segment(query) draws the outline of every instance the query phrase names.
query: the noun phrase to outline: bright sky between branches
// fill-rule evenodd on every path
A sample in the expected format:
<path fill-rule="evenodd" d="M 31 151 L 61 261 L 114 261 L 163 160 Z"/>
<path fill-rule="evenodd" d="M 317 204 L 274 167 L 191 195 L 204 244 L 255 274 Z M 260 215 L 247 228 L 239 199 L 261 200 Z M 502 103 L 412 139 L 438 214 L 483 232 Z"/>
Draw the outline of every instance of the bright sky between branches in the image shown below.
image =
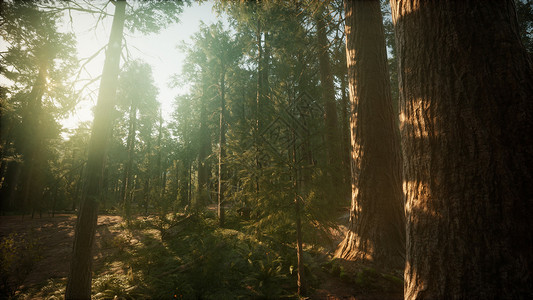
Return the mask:
<path fill-rule="evenodd" d="M 177 46 L 183 42 L 190 43 L 190 38 L 198 29 L 201 21 L 208 24 L 216 22 L 218 16 L 212 11 L 213 2 L 207 1 L 200 5 L 195 2 L 190 7 L 185 6 L 183 12 L 180 16 L 180 22 L 169 26 L 156 34 L 144 35 L 138 32 L 132 33 L 125 31 L 125 44 L 127 48 L 123 50 L 122 65 L 125 59 L 141 59 L 152 66 L 154 80 L 159 90 L 158 100 L 161 104 L 164 119 L 168 119 L 172 111 L 172 104 L 175 97 L 188 91 L 186 85 L 173 88 L 169 86 L 170 77 L 175 74 L 180 74 L 185 55 Z M 80 12 L 72 12 L 70 18 L 69 13 L 65 13 L 64 21 L 60 30 L 74 33 L 76 35 L 78 56 L 81 60 L 80 65 L 84 64 L 86 59 L 92 56 L 105 46 L 108 41 L 111 26 L 112 18 L 108 17 L 98 22 L 98 16 Z M 92 109 L 96 103 L 99 80 L 95 80 L 93 84 L 89 85 L 84 91 L 82 99 L 71 114 L 61 122 L 65 129 L 72 129 L 77 128 L 79 124 L 93 119 Z M 80 74 L 81 81 L 76 85 L 80 88 L 90 81 L 101 75 L 104 59 L 104 51 L 101 51 L 98 55 L 85 65 Z M 113 5 L 107 5 L 108 13 L 113 14 Z M 62 136 L 68 136 L 65 132 Z"/>

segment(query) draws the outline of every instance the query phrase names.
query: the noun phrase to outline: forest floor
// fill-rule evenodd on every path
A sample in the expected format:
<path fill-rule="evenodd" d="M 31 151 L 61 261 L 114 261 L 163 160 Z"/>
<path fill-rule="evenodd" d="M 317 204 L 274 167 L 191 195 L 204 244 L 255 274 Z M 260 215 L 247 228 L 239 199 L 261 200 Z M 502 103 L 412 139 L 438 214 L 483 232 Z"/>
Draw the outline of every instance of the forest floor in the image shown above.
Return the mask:
<path fill-rule="evenodd" d="M 20 275 L 24 277 L 9 285 L 20 285 L 16 287 L 8 287 L 14 289 L 16 294 L 26 291 L 34 292 L 36 287 L 42 287 L 44 283 L 52 279 L 57 280 L 59 284 L 66 284 L 72 252 L 72 248 L 74 237 L 74 230 L 76 217 L 72 214 L 58 214 L 53 217 L 31 218 L 27 216 L 0 216 L 0 239 L 11 236 L 15 243 L 20 243 L 15 248 L 17 255 L 23 255 L 22 251 L 34 252 L 25 254 L 34 257 L 23 257 L 28 263 L 20 264 L 29 270 L 17 268 L 16 272 L 25 273 Z M 122 218 L 118 216 L 99 215 L 96 237 L 96 247 L 94 255 L 94 264 L 93 268 L 97 273 L 104 265 L 104 258 L 115 250 L 101 243 L 105 240 L 111 240 L 115 237 L 120 235 L 120 231 L 112 226 L 122 222 Z M 46 291 L 32 294 L 32 299 L 47 298 Z"/>
<path fill-rule="evenodd" d="M 75 222 L 75 216 L 71 214 L 60 214 L 53 217 L 31 218 L 27 216 L 0 216 L 0 236 L 4 253 L 10 244 L 14 254 L 21 257 L 17 263 L 16 275 L 1 284 L 4 293 L 11 292 L 14 298 L 29 299 L 61 299 L 64 292 L 71 256 Z M 142 292 L 137 296 L 127 293 L 137 287 L 133 284 L 117 290 L 112 284 L 127 285 L 119 276 L 132 281 L 134 276 L 141 277 L 132 268 L 140 269 L 144 265 L 158 265 L 151 261 L 141 261 L 139 256 L 147 256 L 139 249 L 139 245 L 150 245 L 157 240 L 163 240 L 157 230 L 145 228 L 141 231 L 124 230 L 124 223 L 120 216 L 108 215 L 99 215 L 98 220 L 93 268 L 98 286 L 101 293 L 93 294 L 95 298 L 105 299 L 123 293 L 123 298 L 128 299 L 142 298 L 150 295 Z M 388 282 L 375 284 L 373 290 L 366 289 L 360 285 L 366 285 L 368 276 L 382 276 L 377 273 L 345 261 L 336 260 L 325 265 L 312 270 L 317 285 L 312 291 L 309 299 L 356 299 L 361 300 L 384 299 L 403 299 L 402 291 L 398 289 L 399 283 L 394 283 L 395 287 L 391 289 Z M 345 228 L 341 227 L 340 230 L 332 231 L 330 236 L 334 242 L 339 242 L 342 238 Z M 131 250 L 140 252 L 138 256 L 125 254 Z M 159 248 L 151 248 L 150 252 L 157 252 Z M 15 243 L 8 244 L 4 241 L 11 241 Z M 139 261 L 132 263 L 123 260 Z M 147 219 L 140 217 L 140 221 Z M 203 259 L 203 255 L 196 259 Z M 170 273 L 176 270 L 161 273 Z M 182 261 L 182 265 L 188 265 Z"/>

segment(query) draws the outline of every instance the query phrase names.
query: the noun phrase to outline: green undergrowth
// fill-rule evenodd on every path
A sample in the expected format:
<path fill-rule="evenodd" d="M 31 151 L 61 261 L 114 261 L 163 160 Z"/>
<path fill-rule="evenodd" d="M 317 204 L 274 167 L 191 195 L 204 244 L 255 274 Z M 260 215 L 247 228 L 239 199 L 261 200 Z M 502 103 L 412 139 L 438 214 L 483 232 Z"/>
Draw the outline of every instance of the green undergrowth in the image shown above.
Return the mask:
<path fill-rule="evenodd" d="M 95 265 L 92 286 L 92 299 L 297 299 L 297 262 L 294 232 L 288 228 L 284 236 L 281 230 L 275 233 L 257 230 L 257 226 L 253 226 L 253 220 L 244 220 L 234 212 L 228 211 L 225 228 L 221 228 L 214 213 L 210 212 L 199 214 L 171 214 L 164 216 L 139 218 L 107 227 L 108 233 L 99 237 L 96 242 L 103 261 Z M 318 275 L 329 260 L 321 245 L 308 243 L 304 247 L 303 259 L 305 284 L 309 294 L 320 287 L 323 278 Z M 36 286 L 26 289 L 12 298 L 18 299 L 63 299 L 65 290 L 66 278 L 55 278 Z M 346 278 L 340 271 L 334 277 L 340 277 L 339 281 Z"/>
<path fill-rule="evenodd" d="M 42 245 L 35 233 L 31 232 L 27 235 L 12 233 L 0 239 L 0 299 L 8 299 L 15 298 L 17 292 L 34 267 L 42 258 Z"/>
<path fill-rule="evenodd" d="M 230 211 L 227 215 L 226 227 L 221 228 L 214 213 L 192 214 L 173 214 L 133 219 L 108 227 L 108 233 L 97 239 L 97 247 L 104 258 L 95 267 L 93 276 L 92 299 L 297 299 L 297 262 L 294 231 L 288 226 L 285 233 L 277 227 L 275 232 L 258 230 L 252 220 L 242 218 Z M 303 255 L 305 284 L 308 296 L 321 289 L 324 280 L 331 280 L 349 285 L 360 294 L 385 293 L 401 293 L 403 286 L 401 275 L 382 272 L 369 266 L 354 265 L 339 259 L 330 259 L 324 246 L 316 243 L 306 243 Z M 38 243 L 28 238 L 10 236 L 2 241 L 2 268 L 19 268 L 29 270 L 38 258 Z M 4 297 L 16 299 L 63 299 L 67 278 L 56 278 L 14 294 L 12 287 L 10 295 L 4 291 Z M 27 256 L 20 256 L 20 261 L 11 259 L 17 249 L 24 249 Z M 5 280 L 3 288 L 7 287 Z"/>
<path fill-rule="evenodd" d="M 142 298 L 163 299 L 268 299 L 293 298 L 296 291 L 296 252 L 293 246 L 262 238 L 255 233 L 246 232 L 246 223 L 236 215 L 228 215 L 226 227 L 220 228 L 214 215 L 210 214 L 194 214 L 190 215 L 174 215 L 163 218 L 150 218 L 134 220 L 122 225 L 125 233 L 103 242 L 107 246 L 116 248 L 115 254 L 107 258 L 105 269 L 93 279 L 93 299 L 111 299 L 115 297 L 123 299 L 138 299 Z M 314 260 L 314 255 L 309 252 L 304 257 L 308 282 L 313 285 L 319 281 L 312 275 L 311 269 L 319 266 Z"/>

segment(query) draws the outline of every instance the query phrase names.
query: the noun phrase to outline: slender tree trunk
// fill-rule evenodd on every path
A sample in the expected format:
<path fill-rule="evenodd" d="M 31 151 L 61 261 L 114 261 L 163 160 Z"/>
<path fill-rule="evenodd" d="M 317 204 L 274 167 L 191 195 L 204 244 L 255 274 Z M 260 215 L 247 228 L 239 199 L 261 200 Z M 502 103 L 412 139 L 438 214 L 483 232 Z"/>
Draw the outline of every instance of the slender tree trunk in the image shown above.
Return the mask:
<path fill-rule="evenodd" d="M 198 168 L 197 172 L 198 182 L 196 199 L 196 208 L 199 209 L 203 208 L 206 204 L 208 199 L 206 194 L 207 192 L 208 173 L 206 160 L 209 152 L 210 145 L 208 128 L 207 123 L 208 120 L 206 102 L 207 96 L 206 87 L 204 83 L 202 87 L 202 92 L 200 114 L 200 131 L 199 135 L 200 139 L 199 143 L 198 160 Z M 202 78 L 205 82 L 205 72 L 206 71 L 202 70 Z"/>
<path fill-rule="evenodd" d="M 7 129 L 0 129 L 0 158 L 1 162 L 0 167 L 0 188 L 2 188 L 6 179 L 5 175 L 8 168 L 8 161 L 6 158 L 9 147 L 12 141 L 13 129 L 14 125 L 13 124 L 14 122 L 10 120 L 6 120 L 3 116 L 4 109 L 0 106 L 0 120 L 3 120 L 0 123 L 8 123 L 6 124 L 1 124 L 0 126 L 6 127 L 7 124 Z"/>
<path fill-rule="evenodd" d="M 257 65 L 256 96 L 256 112 L 255 110 L 256 118 L 256 132 L 259 133 L 261 128 L 261 118 L 260 114 L 262 113 L 261 109 L 263 100 L 263 57 L 262 34 L 262 29 L 260 20 L 258 15 L 256 35 L 256 42 L 258 51 L 257 58 Z"/>
<path fill-rule="evenodd" d="M 261 160 L 261 138 L 259 135 L 261 131 L 262 126 L 261 117 L 263 102 L 263 58 L 262 35 L 262 28 L 259 13 L 260 8 L 258 3 L 256 9 L 257 20 L 256 37 L 256 42 L 258 51 L 257 58 L 257 67 L 256 94 L 255 117 L 255 130 L 254 132 L 255 160 L 257 171 L 256 169 L 255 184 L 255 193 L 258 194 L 260 189 L 260 176 L 262 167 Z"/>
<path fill-rule="evenodd" d="M 67 283 L 65 299 L 90 299 L 91 295 L 92 261 L 92 252 L 97 222 L 98 201 L 105 162 L 105 155 L 112 122 L 112 112 L 114 108 L 114 103 L 119 70 L 119 66 L 125 16 L 126 1 L 115 1 L 115 12 L 100 84 L 97 105 L 95 111 L 92 132 L 89 147 L 85 184 L 79 213 L 76 224 L 72 259 Z"/>
<path fill-rule="evenodd" d="M 129 128 L 127 144 L 128 154 L 128 159 L 126 165 L 124 169 L 123 182 L 123 186 L 122 203 L 124 210 L 125 218 L 129 221 L 131 214 L 131 200 L 129 191 L 131 190 L 132 186 L 132 174 L 135 146 L 136 133 L 137 113 L 137 108 L 134 100 L 133 99 L 130 107 L 129 122 Z"/>
<path fill-rule="evenodd" d="M 72 204 L 72 211 L 75 211 L 77 204 L 77 199 L 81 198 L 80 191 L 82 191 L 83 181 L 83 175 L 85 167 L 85 162 L 80 168 L 79 176 L 78 177 L 78 181 L 77 181 L 75 190 L 74 197 Z"/>
<path fill-rule="evenodd" d="M 46 85 L 47 70 L 45 65 L 41 65 L 36 80 L 29 95 L 30 103 L 29 101 L 27 111 L 24 117 L 23 124 L 26 128 L 26 140 L 24 154 L 24 166 L 26 170 L 22 187 L 22 201 L 24 211 L 31 208 L 33 217 L 34 207 L 36 199 L 41 198 L 42 188 L 39 184 L 40 180 L 39 176 L 41 164 L 40 154 L 42 143 L 42 132 L 40 123 L 42 112 L 42 99 L 45 91 Z"/>
<path fill-rule="evenodd" d="M 143 197 L 144 207 L 144 215 L 147 216 L 148 214 L 148 208 L 150 201 L 149 202 L 150 194 L 149 192 L 150 188 L 150 180 L 147 176 L 144 181 Z"/>
<path fill-rule="evenodd" d="M 121 189 L 120 184 L 120 180 L 117 175 L 117 177 L 114 181 L 114 200 L 116 203 L 120 203 Z"/>
<path fill-rule="evenodd" d="M 162 111 L 160 108 L 159 115 L 159 121 L 158 140 L 157 169 L 156 188 L 158 200 L 156 201 L 160 207 L 164 207 L 163 203 L 165 198 L 165 192 L 166 170 L 166 166 L 163 166 L 162 140 L 163 134 L 163 124 Z"/>
<path fill-rule="evenodd" d="M 404 166 L 407 222 L 407 262 L 405 272 L 405 299 L 530 299 L 533 294 L 533 204 L 533 72 L 530 60 L 520 40 L 513 1 L 471 1 L 391 1 L 398 48 L 403 152 L 407 161 Z"/>
<path fill-rule="evenodd" d="M 226 112 L 225 95 L 225 71 L 223 71 L 221 75 L 220 84 L 220 121 L 219 144 L 219 158 L 218 165 L 219 169 L 218 176 L 218 212 L 219 222 L 220 226 L 224 226 L 225 217 L 224 213 L 224 200 L 226 173 L 225 167 L 226 145 L 226 125 L 225 116 Z"/>
<path fill-rule="evenodd" d="M 4 206 L 2 208 L 2 215 L 6 210 L 15 210 L 15 203 L 14 199 L 15 189 L 19 180 L 21 172 L 21 166 L 20 162 L 14 161 L 10 161 L 8 164 L 7 170 L 4 181 L 0 190 L 0 197 L 2 200 Z"/>
<path fill-rule="evenodd" d="M 297 245 L 297 279 L 298 295 L 301 296 L 305 295 L 306 292 L 304 278 L 303 250 L 303 244 L 301 224 L 301 202 L 299 198 L 300 197 L 296 191 L 295 203 L 296 223 Z"/>
<path fill-rule="evenodd" d="M 100 194 L 100 202 L 102 205 L 103 210 L 105 211 L 106 209 L 107 200 L 109 187 L 109 173 L 108 169 L 105 169 L 104 172 L 102 182 L 102 190 Z"/>
<path fill-rule="evenodd" d="M 181 189 L 180 170 L 180 165 L 179 161 L 175 160 L 174 159 L 173 164 L 173 165 L 175 169 L 175 187 L 177 188 L 169 188 L 172 192 L 171 196 L 171 204 L 173 204 L 172 210 L 174 211 L 175 209 L 174 204 L 176 200 L 177 200 L 179 196 L 181 199 Z"/>
<path fill-rule="evenodd" d="M 0 189 L 4 186 L 5 178 L 5 176 L 7 169 L 8 162 L 6 158 L 5 160 L 2 154 L 0 157 L 1 162 L 0 165 Z M 0 112 L 0 117 L 1 117 L 1 113 Z M 1 204 L 0 206 L 1 208 Z M 1 118 L 0 119 L 1 121 Z"/>
<path fill-rule="evenodd" d="M 192 173 L 192 157 L 189 161 L 188 159 L 187 172 L 187 176 L 188 174 L 187 181 L 188 185 L 187 194 L 187 204 L 189 208 L 190 209 L 191 209 L 193 192 Z"/>
<path fill-rule="evenodd" d="M 262 91 L 262 97 L 268 101 L 270 98 L 270 85 L 269 78 L 271 63 L 271 36 L 268 31 L 264 31 L 264 45 L 262 62 L 263 64 L 261 79 L 262 83 L 261 85 Z"/>
<path fill-rule="evenodd" d="M 54 191 L 52 201 L 52 217 L 55 217 L 55 211 L 58 195 L 58 183 L 57 180 L 55 184 Z"/>
<path fill-rule="evenodd" d="M 402 268 L 404 263 L 404 240 L 405 236 L 403 202 L 401 186 L 401 167 L 400 144 L 397 125 L 393 111 L 387 63 L 384 33 L 379 0 L 369 1 L 345 1 L 346 21 L 346 41 L 349 84 L 352 109 L 351 121 L 352 143 L 352 201 L 349 230 L 345 239 L 337 250 L 337 256 L 349 259 L 369 260 L 380 266 L 390 268 Z"/>
<path fill-rule="evenodd" d="M 349 199 L 351 194 L 351 145 L 350 141 L 351 139 L 349 113 L 351 111 L 350 107 L 349 98 L 347 94 L 347 75 L 346 62 L 344 59 L 344 68 L 341 68 L 345 71 L 340 74 L 341 82 L 341 95 L 342 111 L 341 116 L 342 124 L 341 129 L 342 133 L 341 137 L 342 143 L 343 177 L 344 179 L 343 198 Z"/>
<path fill-rule="evenodd" d="M 332 193 L 329 202 L 332 206 L 336 206 L 342 203 L 342 196 L 341 192 L 343 189 L 341 146 L 341 142 L 339 133 L 336 102 L 335 101 L 335 92 L 329 54 L 328 52 L 329 44 L 326 31 L 327 31 L 326 25 L 323 19 L 323 13 L 321 10 L 316 16 L 315 21 L 317 28 L 317 40 L 322 98 L 324 106 L 324 117 L 326 132 L 327 157 L 329 166 L 329 175 L 331 189 Z"/>
<path fill-rule="evenodd" d="M 185 159 L 177 163 L 179 170 L 177 174 L 179 174 L 178 178 L 179 188 L 179 195 L 180 205 L 183 209 L 184 208 L 188 205 L 188 191 L 189 185 L 188 176 L 189 178 L 188 169 L 189 171 L 188 164 L 189 159 L 188 152 L 188 148 L 185 155 Z"/>
<path fill-rule="evenodd" d="M 167 177 L 167 168 L 166 164 L 165 164 L 162 176 L 162 193 L 161 197 L 164 199 L 166 195 L 166 191 Z"/>
<path fill-rule="evenodd" d="M 159 112 L 159 124 L 158 129 L 157 150 L 157 165 L 156 169 L 157 179 L 158 186 L 161 186 L 162 176 L 162 138 L 163 124 L 162 111 L 160 107 Z"/>
<path fill-rule="evenodd" d="M 295 211 L 296 233 L 297 259 L 297 290 L 298 296 L 303 296 L 306 292 L 304 276 L 303 253 L 303 236 L 301 222 L 301 197 L 299 193 L 300 189 L 298 182 L 299 181 L 298 170 L 296 143 L 296 138 L 293 126 L 291 135 L 293 140 L 292 151 L 293 186 L 294 192 Z"/>

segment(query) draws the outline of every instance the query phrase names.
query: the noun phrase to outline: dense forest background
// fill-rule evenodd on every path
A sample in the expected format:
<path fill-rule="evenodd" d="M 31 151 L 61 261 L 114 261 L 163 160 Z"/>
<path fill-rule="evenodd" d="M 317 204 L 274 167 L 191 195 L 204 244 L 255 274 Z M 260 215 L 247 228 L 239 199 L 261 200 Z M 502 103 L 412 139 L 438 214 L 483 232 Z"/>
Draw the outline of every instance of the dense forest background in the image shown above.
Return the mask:
<path fill-rule="evenodd" d="M 445 265 L 448 257 L 465 255 L 470 246 L 459 247 L 470 234 L 467 219 L 480 215 L 475 226 L 488 229 L 495 238 L 507 235 L 493 227 L 502 224 L 516 233 L 498 246 L 507 255 L 532 250 L 527 214 L 531 209 L 531 104 L 532 95 L 533 3 L 529 0 L 506 1 L 506 11 L 493 16 L 502 7 L 483 1 L 468 1 L 456 7 L 425 5 L 427 15 L 438 16 L 443 25 L 453 38 L 432 41 L 432 25 L 417 30 L 402 1 L 373 1 L 331 1 L 215 1 L 212 8 L 226 20 L 201 25 L 188 44 L 179 44 L 186 57 L 184 67 L 169 80 L 173 86 L 187 86 L 189 92 L 164 101 L 173 101 L 173 112 L 163 112 L 150 63 L 127 56 L 128 33 L 156 33 L 186 14 L 190 1 L 2 1 L 0 5 L 1 60 L 0 195 L 0 293 L 2 298 L 114 298 L 253 299 L 352 297 L 364 299 L 435 298 L 482 296 L 491 289 L 482 289 L 472 265 L 495 265 L 496 273 L 518 272 L 502 281 L 500 275 L 481 276 L 505 298 L 531 297 L 531 253 L 507 264 L 506 259 L 478 263 L 490 238 L 472 238 L 473 258 L 449 262 L 461 268 L 459 281 L 433 277 L 433 260 L 426 262 L 430 271 L 411 269 L 421 264 L 416 253 L 445 248 L 434 261 Z M 58 29 L 72 11 L 113 19 L 108 46 L 93 55 L 105 55 L 101 76 L 87 80 L 79 78 L 84 67 L 93 57 L 81 59 L 76 54 L 76 34 Z M 496 63 L 489 68 L 459 52 L 466 43 L 481 54 L 498 52 L 491 32 L 506 33 L 506 24 L 517 39 L 508 38 L 508 53 L 483 57 Z M 62 122 L 90 92 L 96 99 L 93 124 L 83 122 L 73 131 L 64 130 Z M 491 82 L 493 75 L 508 86 L 516 101 L 475 101 L 498 92 L 478 92 Z M 55 252 L 46 235 L 67 230 L 68 253 Z M 509 127 L 500 124 L 515 119 L 517 124 L 507 138 L 480 139 L 484 125 L 494 133 Z M 466 11 L 477 25 L 452 23 L 462 8 Z M 437 132 L 465 132 L 447 139 L 420 140 Z M 479 11 L 504 25 L 483 28 Z M 420 217 L 413 209 L 417 202 L 438 212 Z M 64 270 L 55 270 L 47 256 L 71 262 Z M 459 199 L 451 204 L 418 201 L 420 194 L 429 199 Z M 418 97 L 436 99 L 433 105 L 416 103 Z M 475 69 L 448 69 L 449 61 Z M 490 105 L 504 116 L 497 120 L 491 117 Z M 421 35 L 428 40 L 418 41 L 417 55 L 411 43 Z M 505 151 L 514 152 L 512 165 L 507 163 Z M 498 61 L 514 53 L 513 64 Z M 517 64 L 524 72 L 506 75 Z M 457 191 L 439 186 L 457 182 Z M 523 241 L 507 253 L 506 244 Z M 498 167 L 483 170 L 485 160 Z M 512 102 L 522 109 L 506 108 Z M 458 271 L 442 267 L 446 274 Z M 406 258 L 412 265 L 404 270 Z M 89 91 L 99 81 L 98 90 Z M 448 244 L 460 245 L 448 250 Z M 522 262 L 522 271 L 514 270 Z"/>

